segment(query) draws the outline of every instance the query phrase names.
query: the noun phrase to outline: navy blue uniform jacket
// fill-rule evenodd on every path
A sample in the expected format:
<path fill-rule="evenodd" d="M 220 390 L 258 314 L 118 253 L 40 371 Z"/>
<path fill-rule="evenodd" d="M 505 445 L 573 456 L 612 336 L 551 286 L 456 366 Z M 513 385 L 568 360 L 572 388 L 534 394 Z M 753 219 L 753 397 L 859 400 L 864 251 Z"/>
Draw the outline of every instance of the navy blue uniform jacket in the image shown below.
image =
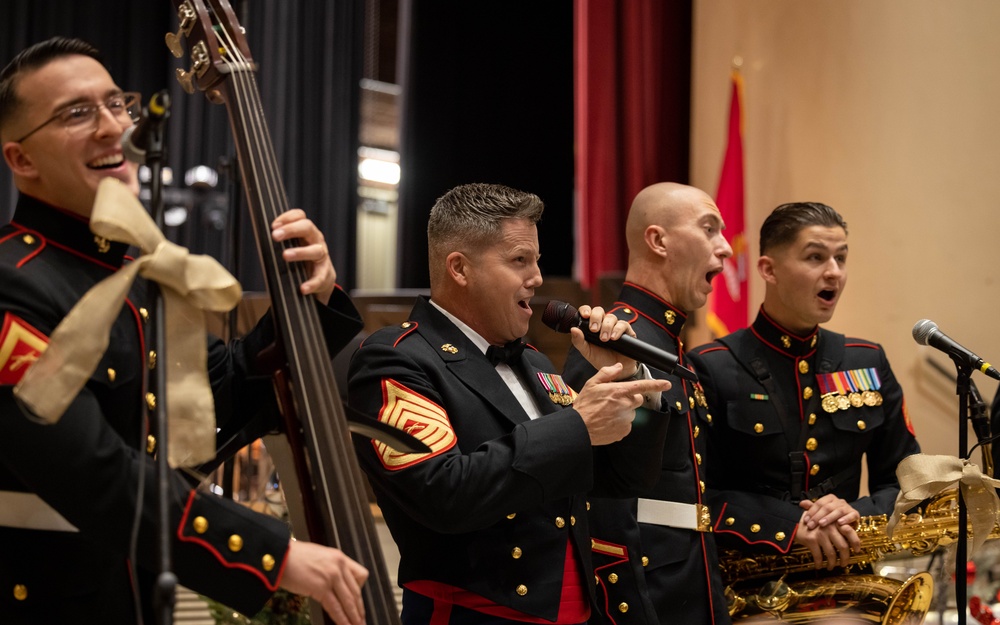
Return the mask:
<path fill-rule="evenodd" d="M 422 297 L 404 325 L 384 328 L 366 339 L 351 361 L 349 401 L 355 408 L 411 432 L 435 450 L 427 455 L 398 454 L 370 440 L 354 437 L 361 464 L 369 477 L 388 526 L 400 550 L 399 581 L 402 586 L 411 581 L 430 580 L 468 590 L 503 606 L 549 620 L 557 617 L 567 544 L 571 540 L 585 575 L 584 585 L 594 597 L 586 493 L 630 495 L 649 487 L 656 478 L 666 423 L 663 419 L 646 420 L 653 427 L 637 430 L 617 444 L 593 448 L 579 413 L 550 399 L 538 374 L 554 372 L 551 361 L 533 349 L 525 349 L 515 367 L 531 389 L 544 416 L 531 421 L 495 369 L 463 332 Z"/>
<path fill-rule="evenodd" d="M 22 195 L 12 222 L 0 229 L 0 461 L 0 491 L 36 494 L 80 531 L 55 531 L 0 526 L 0 622 L 5 624 L 92 622 L 135 624 L 130 568 L 135 570 L 147 622 L 151 622 L 151 587 L 157 562 L 155 552 L 157 542 L 155 468 L 147 449 L 144 370 L 153 363 L 148 342 L 153 321 L 144 301 L 145 282 L 140 278 L 112 329 L 109 347 L 94 373 L 57 425 L 42 425 L 27 418 L 15 403 L 11 389 L 62 318 L 94 284 L 110 275 L 125 262 L 125 245 L 95 239 L 84 219 Z M 178 471 L 171 474 L 170 515 L 173 564 L 180 583 L 250 615 L 258 611 L 275 588 L 285 560 L 290 531 L 283 522 L 254 513 L 238 503 L 194 491 Z M 270 377 L 253 371 L 254 356 L 273 341 L 273 323 L 267 315 L 250 335 L 229 345 L 210 339 L 207 364 L 215 395 L 218 426 L 243 419 L 260 423 L 261 431 L 248 433 L 249 441 L 277 425 L 276 408 Z M 330 302 L 344 313 L 320 305 L 329 348 L 333 354 L 360 330 L 361 321 L 346 295 L 339 291 Z M 128 560 L 130 535 L 136 509 L 140 507 L 137 562 Z M 137 500 L 140 471 L 145 466 L 143 500 Z"/>
<path fill-rule="evenodd" d="M 636 500 L 591 499 L 590 517 L 599 581 L 598 594 L 604 596 L 605 614 L 590 621 L 620 625 L 635 623 L 673 623 L 728 625 L 730 621 L 719 574 L 713 534 L 638 522 L 636 518 Z M 692 383 L 652 368 L 655 377 L 669 380 L 673 387 L 662 395 L 670 416 L 658 481 L 653 488 L 640 495 L 645 498 L 691 504 L 702 503 L 702 482 L 700 474 L 705 463 L 714 461 L 697 444 L 703 441 L 696 414 L 698 407 Z M 610 312 L 630 323 L 638 338 L 648 344 L 680 357 L 681 364 L 685 364 L 679 336 L 688 315 L 638 285 L 627 283 Z M 595 371 L 578 352 L 571 350 L 564 375 L 571 384 L 582 384 Z"/>

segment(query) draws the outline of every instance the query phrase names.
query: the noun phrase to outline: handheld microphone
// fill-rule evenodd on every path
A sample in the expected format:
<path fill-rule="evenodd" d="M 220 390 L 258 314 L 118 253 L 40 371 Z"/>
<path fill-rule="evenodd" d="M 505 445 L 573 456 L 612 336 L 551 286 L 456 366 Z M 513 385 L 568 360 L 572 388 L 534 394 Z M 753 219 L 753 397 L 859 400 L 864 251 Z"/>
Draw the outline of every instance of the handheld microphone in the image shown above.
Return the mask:
<path fill-rule="evenodd" d="M 956 342 L 939 330 L 938 326 L 927 318 L 917 322 L 913 328 L 912 333 L 915 340 L 918 344 L 931 346 L 947 354 L 958 363 L 967 365 L 980 371 L 990 377 L 1000 381 L 1000 372 L 977 355 Z"/>
<path fill-rule="evenodd" d="M 146 153 L 150 146 L 151 140 L 155 134 L 161 132 L 164 123 L 169 116 L 170 100 L 167 90 L 162 90 L 152 96 L 147 107 L 143 111 L 143 116 L 136 124 L 126 129 L 121 138 L 121 144 L 125 158 L 133 163 L 146 164 Z"/>
<path fill-rule="evenodd" d="M 600 332 L 591 332 L 587 320 L 582 319 L 576 308 L 567 303 L 551 299 L 547 304 L 542 316 L 543 323 L 558 332 L 569 333 L 572 326 L 581 329 L 587 342 L 616 352 L 670 374 L 692 381 L 697 381 L 698 377 L 693 371 L 681 365 L 677 356 L 627 335 L 622 335 L 619 339 L 605 342 L 600 340 Z"/>

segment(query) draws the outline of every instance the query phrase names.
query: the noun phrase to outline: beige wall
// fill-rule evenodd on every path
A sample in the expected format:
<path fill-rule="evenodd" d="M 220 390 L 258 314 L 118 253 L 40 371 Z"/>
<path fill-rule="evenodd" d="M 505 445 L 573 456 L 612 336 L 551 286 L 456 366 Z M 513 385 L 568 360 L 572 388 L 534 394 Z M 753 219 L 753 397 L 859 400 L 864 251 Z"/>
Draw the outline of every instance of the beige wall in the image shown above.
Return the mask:
<path fill-rule="evenodd" d="M 747 225 L 752 262 L 755 266 L 759 226 L 773 206 L 793 200 L 822 201 L 842 212 L 850 227 L 849 283 L 830 328 L 883 343 L 905 391 L 910 414 L 925 452 L 954 455 L 958 453 L 958 409 L 954 386 L 924 362 L 930 357 L 954 374 L 955 367 L 943 353 L 915 344 L 910 333 L 916 320 L 928 317 L 953 338 L 1000 366 L 1000 65 L 1000 1 L 977 0 L 695 0 L 691 182 L 715 194 L 723 150 L 732 57 L 743 57 Z M 755 273 L 751 283 L 751 309 L 756 311 L 763 296 L 763 285 Z M 989 402 L 997 385 L 977 372 L 974 379 Z"/>

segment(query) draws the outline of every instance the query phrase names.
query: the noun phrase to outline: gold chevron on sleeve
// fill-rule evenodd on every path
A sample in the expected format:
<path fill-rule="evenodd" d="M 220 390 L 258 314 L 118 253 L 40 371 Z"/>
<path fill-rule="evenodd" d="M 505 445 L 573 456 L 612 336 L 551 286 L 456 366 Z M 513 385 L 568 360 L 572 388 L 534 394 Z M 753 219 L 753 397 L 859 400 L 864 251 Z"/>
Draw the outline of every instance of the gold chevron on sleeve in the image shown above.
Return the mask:
<path fill-rule="evenodd" d="M 382 384 L 384 402 L 379 414 L 379 421 L 405 432 L 418 439 L 430 448 L 431 452 L 421 453 L 399 452 L 381 441 L 373 440 L 373 445 L 384 467 L 389 470 L 399 470 L 427 460 L 448 450 L 456 444 L 456 435 L 445 410 L 434 402 L 390 378 L 384 378 Z"/>
<path fill-rule="evenodd" d="M 13 314 L 7 313 L 4 317 L 2 328 L 0 332 L 0 384 L 7 385 L 13 385 L 17 383 L 28 369 L 46 349 L 48 344 L 48 338 L 29 324 Z"/>

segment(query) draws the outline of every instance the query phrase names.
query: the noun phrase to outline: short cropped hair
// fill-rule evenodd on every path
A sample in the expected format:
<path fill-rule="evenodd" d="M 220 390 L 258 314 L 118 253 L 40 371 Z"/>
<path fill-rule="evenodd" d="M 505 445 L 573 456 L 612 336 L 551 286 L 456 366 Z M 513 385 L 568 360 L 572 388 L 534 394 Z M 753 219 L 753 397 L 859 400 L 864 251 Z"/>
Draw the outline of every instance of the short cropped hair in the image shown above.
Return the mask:
<path fill-rule="evenodd" d="M 35 44 L 19 52 L 0 72 L 0 133 L 18 112 L 22 102 L 18 99 L 16 91 L 18 80 L 24 74 L 39 69 L 54 60 L 65 56 L 82 55 L 90 57 L 104 64 L 99 52 L 94 46 L 80 39 L 61 37 L 54 37 Z"/>
<path fill-rule="evenodd" d="M 805 228 L 812 226 L 833 227 L 842 227 L 847 234 L 847 224 L 841 215 L 829 206 L 821 203 L 813 202 L 794 202 L 780 205 L 772 211 L 761 226 L 760 235 L 760 255 L 765 255 L 769 250 L 786 245 L 794 241 L 800 231 Z"/>
<path fill-rule="evenodd" d="M 535 225 L 540 219 L 545 205 L 537 195 L 496 184 L 473 183 L 455 187 L 437 200 L 431 211 L 428 224 L 428 242 L 433 274 L 434 258 L 442 258 L 453 251 L 477 251 L 498 241 L 502 232 L 502 221 L 510 219 L 526 219 Z"/>

